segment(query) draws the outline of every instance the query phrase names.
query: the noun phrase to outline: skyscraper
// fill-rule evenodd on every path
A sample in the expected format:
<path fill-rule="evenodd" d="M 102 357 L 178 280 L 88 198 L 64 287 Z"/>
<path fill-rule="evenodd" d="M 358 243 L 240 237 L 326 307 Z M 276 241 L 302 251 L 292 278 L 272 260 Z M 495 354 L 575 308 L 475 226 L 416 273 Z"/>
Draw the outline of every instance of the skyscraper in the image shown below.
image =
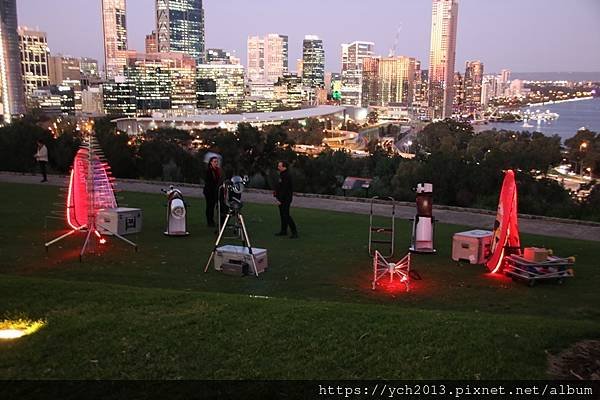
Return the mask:
<path fill-rule="evenodd" d="M 126 0 L 102 0 L 103 28 L 104 36 L 105 70 L 107 79 L 122 75 L 125 66 L 127 61 L 127 52 L 128 48 L 127 39 L 126 8 Z"/>
<path fill-rule="evenodd" d="M 249 81 L 265 81 L 274 83 L 288 71 L 288 36 L 276 34 L 269 34 L 265 37 L 253 36 L 248 37 L 247 47 L 248 57 L 248 65 L 247 70 Z"/>
<path fill-rule="evenodd" d="M 145 51 L 147 54 L 156 53 L 158 52 L 158 46 L 156 30 L 151 32 L 153 33 L 146 35 L 145 40 Z"/>
<path fill-rule="evenodd" d="M 308 89 L 313 89 L 324 88 L 325 84 L 324 78 L 325 72 L 325 55 L 322 40 L 313 35 L 306 35 L 303 41 L 303 64 L 302 71 L 303 85 Z M 314 100 L 315 90 L 308 90 L 310 100 Z"/>
<path fill-rule="evenodd" d="M 22 73 L 26 96 L 30 96 L 36 89 L 50 85 L 49 76 L 49 46 L 48 48 L 46 33 L 24 27 L 18 27 L 21 55 Z"/>
<path fill-rule="evenodd" d="M 2 113 L 5 122 L 9 123 L 13 115 L 23 114 L 25 110 L 24 90 L 22 77 L 19 44 L 16 0 L 0 0 L 0 81 Z"/>
<path fill-rule="evenodd" d="M 349 44 L 342 44 L 342 67 L 341 74 L 342 78 L 341 103 L 348 105 L 361 105 L 362 79 L 363 58 L 373 56 L 374 48 L 374 43 L 370 42 L 355 41 Z"/>
<path fill-rule="evenodd" d="M 452 113 L 453 95 L 453 84 L 457 30 L 458 8 L 458 0 L 433 0 L 432 15 L 431 38 L 429 65 L 429 104 L 433 118 L 445 118 L 450 117 Z"/>
<path fill-rule="evenodd" d="M 362 102 L 363 106 L 408 106 L 412 104 L 414 93 L 415 68 L 416 60 L 413 58 L 401 56 L 393 56 L 391 57 L 365 57 L 363 61 L 363 75 Z"/>
<path fill-rule="evenodd" d="M 472 112 L 481 108 L 482 86 L 484 67 L 483 63 L 480 61 L 467 61 L 464 77 L 464 107 L 466 111 Z"/>
<path fill-rule="evenodd" d="M 156 0 L 157 28 L 158 52 L 180 52 L 188 55 L 195 59 L 199 64 L 204 62 L 205 43 L 204 12 L 202 4 L 202 0 Z"/>
<path fill-rule="evenodd" d="M 80 61 L 80 69 L 83 77 L 88 78 L 95 78 L 99 77 L 98 68 L 98 60 L 86 57 L 82 57 Z"/>

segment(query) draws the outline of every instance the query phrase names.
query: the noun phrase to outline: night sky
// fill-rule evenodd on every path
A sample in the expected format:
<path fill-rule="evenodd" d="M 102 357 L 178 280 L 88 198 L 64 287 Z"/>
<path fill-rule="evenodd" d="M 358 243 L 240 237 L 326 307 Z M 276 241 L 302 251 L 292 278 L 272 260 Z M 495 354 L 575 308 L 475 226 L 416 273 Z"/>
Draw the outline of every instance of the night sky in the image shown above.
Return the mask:
<path fill-rule="evenodd" d="M 301 57 L 302 40 L 305 34 L 317 34 L 324 40 L 327 71 L 340 70 L 341 43 L 362 40 L 375 42 L 376 54 L 387 55 L 401 27 L 396 54 L 416 57 L 427 67 L 430 36 L 431 0 L 204 0 L 206 18 L 206 46 L 233 50 L 245 65 L 247 36 L 271 33 L 288 34 L 290 50 L 290 69 L 295 71 L 295 60 Z M 498 72 L 502 67 L 521 72 L 584 71 L 600 71 L 600 0 L 459 0 L 459 12 L 456 69 L 462 72 L 466 60 L 478 59 L 484 62 L 486 72 Z M 103 62 L 101 0 L 17 0 L 19 24 L 47 31 L 51 53 L 93 57 Z M 127 0 L 129 47 L 144 52 L 144 37 L 155 28 L 154 0 Z"/>

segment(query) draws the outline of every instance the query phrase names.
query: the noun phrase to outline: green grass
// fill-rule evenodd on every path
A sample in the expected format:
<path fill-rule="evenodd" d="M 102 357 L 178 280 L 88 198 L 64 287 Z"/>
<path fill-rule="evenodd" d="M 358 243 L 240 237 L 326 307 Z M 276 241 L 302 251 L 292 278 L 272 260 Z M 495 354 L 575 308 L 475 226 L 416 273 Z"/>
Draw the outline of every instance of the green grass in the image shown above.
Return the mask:
<path fill-rule="evenodd" d="M 299 227 L 301 240 L 273 237 L 279 225 L 276 206 L 246 204 L 243 210 L 254 247 L 268 248 L 269 270 L 258 279 L 202 272 L 216 238 L 212 230 L 203 225 L 204 204 L 200 199 L 189 199 L 189 238 L 164 237 L 164 198 L 159 194 L 124 193 L 122 202 L 144 210 L 144 230 L 131 238 L 141 247 L 137 253 L 120 241 L 109 240 L 101 254 L 89 255 L 79 264 L 77 255 L 84 237 L 70 238 L 44 252 L 44 241 L 65 231 L 61 221 L 50 221 L 48 230 L 44 231 L 44 219 L 60 200 L 58 188 L 0 183 L 1 214 L 0 239 L 0 320 L 14 316 L 47 321 L 47 325 L 36 333 L 15 341 L 0 342 L 0 378 L 90 379 L 103 378 L 169 379 L 186 378 L 326 379 L 352 378 L 463 378 L 500 379 L 545 377 L 547 352 L 556 352 L 579 340 L 599 337 L 600 325 L 597 243 L 522 234 L 522 244 L 551 247 L 558 255 L 577 255 L 576 276 L 561 286 L 550 282 L 531 288 L 502 277 L 492 279 L 481 266 L 458 265 L 450 260 L 451 235 L 467 228 L 448 225 L 437 225 L 437 256 L 414 256 L 413 265 L 424 279 L 413 284 L 411 293 L 370 290 L 372 269 L 366 246 L 368 216 L 293 208 L 292 213 Z M 408 247 L 410 222 L 397 221 L 397 257 Z"/>

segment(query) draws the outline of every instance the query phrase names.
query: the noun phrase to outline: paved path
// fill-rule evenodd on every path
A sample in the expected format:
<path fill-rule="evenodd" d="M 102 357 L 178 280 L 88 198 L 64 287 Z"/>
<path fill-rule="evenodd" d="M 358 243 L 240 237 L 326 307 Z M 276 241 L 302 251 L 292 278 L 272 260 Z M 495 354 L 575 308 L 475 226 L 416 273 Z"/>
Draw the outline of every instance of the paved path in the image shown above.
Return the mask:
<path fill-rule="evenodd" d="M 590 223 L 539 217 L 529 217 L 525 216 L 518 219 L 521 232 L 550 236 L 585 240 L 600 241 L 600 223 Z M 295 195 L 293 207 L 327 210 L 361 214 L 369 214 L 370 206 L 369 202 L 344 200 L 343 198 L 325 198 L 312 195 L 300 195 Z M 434 208 L 434 215 L 437 221 L 443 223 L 456 224 L 485 229 L 492 229 L 495 213 L 476 210 L 468 210 L 446 209 L 446 207 Z M 40 183 L 40 177 L 26 174 L 21 174 L 0 172 L 0 182 L 24 183 L 50 185 L 66 185 L 66 177 L 60 176 L 48 176 L 48 183 Z M 166 188 L 169 183 L 128 180 L 117 180 L 117 185 L 119 189 L 136 192 L 159 193 L 161 188 Z M 270 204 L 275 204 L 272 194 L 268 191 L 248 189 L 243 196 L 244 201 L 251 203 Z M 397 218 L 408 219 L 414 217 L 415 205 L 398 202 L 396 209 Z M 185 184 L 177 187 L 182 190 L 184 196 L 193 197 L 202 197 L 202 186 Z M 389 205 L 381 204 L 375 204 L 374 211 L 376 215 L 389 215 Z"/>

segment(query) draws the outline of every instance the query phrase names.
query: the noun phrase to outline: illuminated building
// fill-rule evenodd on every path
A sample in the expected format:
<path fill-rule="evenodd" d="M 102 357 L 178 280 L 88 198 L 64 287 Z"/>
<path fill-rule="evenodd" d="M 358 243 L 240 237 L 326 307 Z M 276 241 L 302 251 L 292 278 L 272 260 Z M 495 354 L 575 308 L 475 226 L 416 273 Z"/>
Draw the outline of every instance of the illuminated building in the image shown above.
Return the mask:
<path fill-rule="evenodd" d="M 81 73 L 84 78 L 98 78 L 99 76 L 98 60 L 86 57 L 82 57 L 80 60 L 80 67 Z"/>
<path fill-rule="evenodd" d="M 178 52 L 186 54 L 194 58 L 197 63 L 204 63 L 205 43 L 204 12 L 202 4 L 202 0 L 156 0 L 157 24 L 156 32 L 159 52 Z"/>
<path fill-rule="evenodd" d="M 482 61 L 467 61 L 464 77 L 464 109 L 469 112 L 475 111 L 481 109 L 482 87 L 484 68 Z"/>
<path fill-rule="evenodd" d="M 100 116 L 104 115 L 103 96 L 102 87 L 90 87 L 90 88 L 83 90 L 81 98 L 82 102 L 82 114 L 89 116 Z"/>
<path fill-rule="evenodd" d="M 274 94 L 275 98 L 281 101 L 284 108 L 296 109 L 302 106 L 304 99 L 303 87 L 302 82 L 302 78 L 293 74 L 284 74 L 284 76 L 280 78 L 274 87 Z"/>
<path fill-rule="evenodd" d="M 240 59 L 232 55 L 224 49 L 210 48 L 212 49 L 207 49 L 206 54 L 206 64 L 240 64 Z"/>
<path fill-rule="evenodd" d="M 75 106 L 77 111 L 81 111 L 81 98 L 82 86 L 81 82 L 82 78 L 80 59 L 73 57 L 58 55 L 60 56 L 51 56 L 49 61 L 50 83 L 51 85 L 68 86 L 73 89 L 75 98 Z"/>
<path fill-rule="evenodd" d="M 453 101 L 454 97 L 453 92 L 453 83 L 455 62 L 458 10 L 458 0 L 433 0 L 431 32 L 431 38 L 429 62 L 429 104 L 431 111 L 432 117 L 436 119 L 451 117 Z"/>
<path fill-rule="evenodd" d="M 309 88 L 324 88 L 325 60 L 325 55 L 322 40 L 313 35 L 306 35 L 303 41 L 302 75 L 304 85 Z"/>
<path fill-rule="evenodd" d="M 341 104 L 350 105 L 361 105 L 362 81 L 362 66 L 364 58 L 373 56 L 374 47 L 374 43 L 368 42 L 355 41 L 349 44 L 342 44 L 342 65 L 341 76 L 342 80 L 341 97 Z"/>
<path fill-rule="evenodd" d="M 53 85 L 35 89 L 30 96 L 30 101 L 33 107 L 42 110 L 44 114 L 51 116 L 68 115 L 75 115 L 75 97 L 74 90 L 68 86 L 62 86 Z"/>
<path fill-rule="evenodd" d="M 244 98 L 245 85 L 244 82 L 244 67 L 241 65 L 227 65 L 199 64 L 196 68 L 197 92 L 197 107 L 201 109 L 216 109 L 222 112 L 231 112 L 239 109 Z"/>
<path fill-rule="evenodd" d="M 416 59 L 402 56 L 394 56 L 392 57 L 366 57 L 363 61 L 363 75 L 362 102 L 363 106 L 378 106 L 399 105 L 408 106 L 412 105 L 414 90 L 415 65 Z"/>
<path fill-rule="evenodd" d="M 105 70 L 107 79 L 122 75 L 126 63 L 128 46 L 127 41 L 126 4 L 126 0 L 102 0 L 103 31 L 104 35 Z"/>
<path fill-rule="evenodd" d="M 135 84 L 127 81 L 124 77 L 115 77 L 114 80 L 107 82 L 102 85 L 103 105 L 104 110 L 107 115 L 124 116 L 132 117 L 136 115 L 136 107 Z"/>
<path fill-rule="evenodd" d="M 29 29 L 25 27 L 19 27 L 18 31 L 20 44 L 21 56 L 22 73 L 26 96 L 28 97 L 38 88 L 50 85 L 48 67 L 49 51 L 46 35 L 47 33 Z"/>
<path fill-rule="evenodd" d="M 247 46 L 247 52 L 248 56 L 247 65 L 247 73 L 249 81 L 264 81 L 273 83 L 277 81 L 284 73 L 288 72 L 288 37 L 284 35 L 274 34 L 269 34 L 264 37 L 254 36 L 248 37 Z"/>
<path fill-rule="evenodd" d="M 146 35 L 145 40 L 145 53 L 149 54 L 158 52 L 158 43 L 156 31 L 152 31 L 152 33 L 148 35 Z"/>
<path fill-rule="evenodd" d="M 25 114 L 25 102 L 23 81 L 20 54 L 17 15 L 16 0 L 2 0 L 0 3 L 0 83 L 2 103 L 2 108 L 1 113 L 5 122 L 10 122 L 13 115 Z"/>

